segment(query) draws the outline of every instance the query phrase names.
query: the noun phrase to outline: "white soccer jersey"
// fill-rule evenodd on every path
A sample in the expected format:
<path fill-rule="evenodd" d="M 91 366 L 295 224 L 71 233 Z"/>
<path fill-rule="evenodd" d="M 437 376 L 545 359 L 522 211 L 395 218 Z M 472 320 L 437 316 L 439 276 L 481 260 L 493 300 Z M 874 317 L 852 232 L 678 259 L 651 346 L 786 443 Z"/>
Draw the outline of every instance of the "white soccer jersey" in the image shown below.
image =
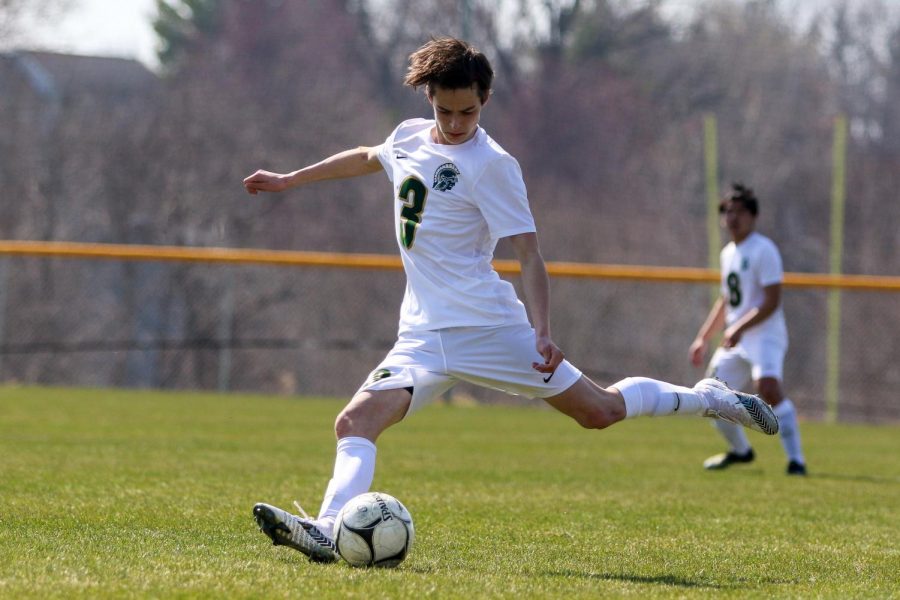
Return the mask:
<path fill-rule="evenodd" d="M 775 244 L 768 238 L 757 232 L 753 232 L 739 244 L 731 242 L 724 247 L 720 254 L 721 276 L 721 287 L 726 307 L 726 324 L 731 325 L 750 310 L 761 305 L 764 299 L 764 287 L 783 282 L 783 270 L 781 256 Z M 767 319 L 744 333 L 741 340 L 749 343 L 757 337 L 787 341 L 787 332 L 782 308 L 780 304 L 775 312 Z"/>
<path fill-rule="evenodd" d="M 395 201 L 395 226 L 407 283 L 400 316 L 399 332 L 436 330 L 449 327 L 490 326 L 528 322 L 524 305 L 518 300 L 513 286 L 499 277 L 491 263 L 497 240 L 507 236 L 536 231 L 519 164 L 479 127 L 473 138 L 460 145 L 435 144 L 430 138 L 434 120 L 413 119 L 401 123 L 380 147 L 378 156 L 393 185 Z"/>

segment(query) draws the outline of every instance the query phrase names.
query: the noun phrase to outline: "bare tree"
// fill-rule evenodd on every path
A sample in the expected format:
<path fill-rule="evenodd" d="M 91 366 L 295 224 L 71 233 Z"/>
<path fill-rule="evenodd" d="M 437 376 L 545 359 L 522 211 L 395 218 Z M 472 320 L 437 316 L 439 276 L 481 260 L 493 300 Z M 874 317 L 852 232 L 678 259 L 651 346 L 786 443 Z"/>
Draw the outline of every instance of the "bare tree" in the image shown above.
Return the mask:
<path fill-rule="evenodd" d="M 760 226 L 783 247 L 787 270 L 822 271 L 826 268 L 832 122 L 841 111 L 852 119 L 845 270 L 879 275 L 898 263 L 900 210 L 889 202 L 898 186 L 900 121 L 900 25 L 884 0 L 828 3 L 800 32 L 775 1 L 700 2 L 689 23 L 666 21 L 662 0 L 502 0 L 331 0 L 316 2 L 248 2 L 241 0 L 166 0 L 165 25 L 156 29 L 173 43 L 165 77 L 148 93 L 111 102 L 100 94 L 61 98 L 55 126 L 38 135 L 48 108 L 28 85 L 21 91 L 22 66 L 0 56 L 0 183 L 4 192 L 2 237 L 391 253 L 394 226 L 389 185 L 377 177 L 317 185 L 276 197 L 246 197 L 239 180 L 257 167 L 284 172 L 350 146 L 379 144 L 399 120 L 429 112 L 421 96 L 401 86 L 407 54 L 431 35 L 464 35 L 488 53 L 498 73 L 498 88 L 483 124 L 522 164 L 546 259 L 702 267 L 706 260 L 702 117 L 710 112 L 719 118 L 721 177 L 750 183 L 764 200 Z M 222 382 L 218 349 L 231 343 L 235 358 L 229 380 L 234 388 L 332 393 L 348 393 L 393 339 L 403 274 L 172 265 L 70 264 L 15 261 L 7 305 L 17 342 L 181 340 L 183 347 L 108 353 L 4 357 L 3 372 L 30 381 L 210 388 Z M 684 348 L 705 311 L 708 289 L 677 285 L 653 294 L 647 284 L 554 280 L 554 331 L 577 362 L 602 380 L 638 370 L 673 379 L 690 379 Z M 853 299 L 846 304 L 845 326 L 867 333 L 845 343 L 862 414 L 868 409 L 865 391 L 900 383 L 895 364 L 897 319 L 889 300 Z M 791 380 L 804 411 L 821 395 L 821 292 L 786 293 L 792 336 Z M 64 0 L 0 0 L 0 27 L 7 27 L 32 7 L 63 8 Z M 60 294 L 48 294 L 41 278 L 43 268 Z"/>

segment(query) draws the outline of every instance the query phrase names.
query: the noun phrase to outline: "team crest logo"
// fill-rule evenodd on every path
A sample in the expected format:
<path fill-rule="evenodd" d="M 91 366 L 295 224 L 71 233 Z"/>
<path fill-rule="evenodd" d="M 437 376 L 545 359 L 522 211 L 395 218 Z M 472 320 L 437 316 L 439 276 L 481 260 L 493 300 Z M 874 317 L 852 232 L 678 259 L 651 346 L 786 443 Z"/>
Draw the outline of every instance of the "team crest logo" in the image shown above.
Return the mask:
<path fill-rule="evenodd" d="M 444 192 L 449 191 L 458 183 L 460 172 L 456 166 L 452 163 L 446 163 L 437 168 L 434 175 L 433 189 Z"/>
<path fill-rule="evenodd" d="M 383 379 L 387 378 L 391 376 L 391 372 L 387 369 L 377 369 L 371 373 L 367 381 L 371 384 Z"/>

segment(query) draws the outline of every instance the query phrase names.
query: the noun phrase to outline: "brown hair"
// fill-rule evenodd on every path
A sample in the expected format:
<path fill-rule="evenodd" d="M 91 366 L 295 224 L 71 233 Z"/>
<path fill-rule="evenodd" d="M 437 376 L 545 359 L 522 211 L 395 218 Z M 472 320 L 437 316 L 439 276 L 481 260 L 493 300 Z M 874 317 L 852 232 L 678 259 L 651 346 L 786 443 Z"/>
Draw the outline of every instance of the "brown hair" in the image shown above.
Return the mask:
<path fill-rule="evenodd" d="M 732 183 L 731 188 L 725 195 L 721 201 L 719 207 L 719 212 L 724 213 L 726 209 L 726 204 L 732 201 L 741 202 L 748 211 L 754 216 L 758 216 L 758 200 L 755 195 L 753 189 L 745 186 L 741 183 Z"/>
<path fill-rule="evenodd" d="M 478 95 L 483 104 L 490 94 L 493 70 L 485 55 L 464 41 L 448 37 L 432 38 L 432 39 L 409 56 L 409 66 L 404 83 L 415 88 L 424 85 L 428 94 L 432 94 L 436 86 L 448 89 L 469 88 L 476 84 Z"/>

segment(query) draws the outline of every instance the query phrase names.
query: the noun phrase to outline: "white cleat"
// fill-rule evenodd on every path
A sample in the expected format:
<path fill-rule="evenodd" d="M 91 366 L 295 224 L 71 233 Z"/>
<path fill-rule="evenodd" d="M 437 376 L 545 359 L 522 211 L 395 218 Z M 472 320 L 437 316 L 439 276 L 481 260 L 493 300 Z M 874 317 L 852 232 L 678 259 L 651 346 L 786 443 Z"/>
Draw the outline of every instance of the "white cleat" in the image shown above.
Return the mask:
<path fill-rule="evenodd" d="M 321 530 L 313 520 L 299 517 L 273 506 L 259 502 L 253 509 L 253 515 L 262 532 L 270 538 L 274 545 L 284 545 L 299 551 L 315 562 L 335 562 L 338 558 L 336 547 L 331 537 Z"/>
<path fill-rule="evenodd" d="M 778 434 L 779 426 L 777 418 L 769 405 L 757 396 L 736 391 L 730 388 L 722 381 L 711 378 L 701 380 L 693 388 L 701 392 L 706 392 L 704 396 L 710 405 L 703 416 L 718 418 L 730 422 L 770 435 Z"/>

